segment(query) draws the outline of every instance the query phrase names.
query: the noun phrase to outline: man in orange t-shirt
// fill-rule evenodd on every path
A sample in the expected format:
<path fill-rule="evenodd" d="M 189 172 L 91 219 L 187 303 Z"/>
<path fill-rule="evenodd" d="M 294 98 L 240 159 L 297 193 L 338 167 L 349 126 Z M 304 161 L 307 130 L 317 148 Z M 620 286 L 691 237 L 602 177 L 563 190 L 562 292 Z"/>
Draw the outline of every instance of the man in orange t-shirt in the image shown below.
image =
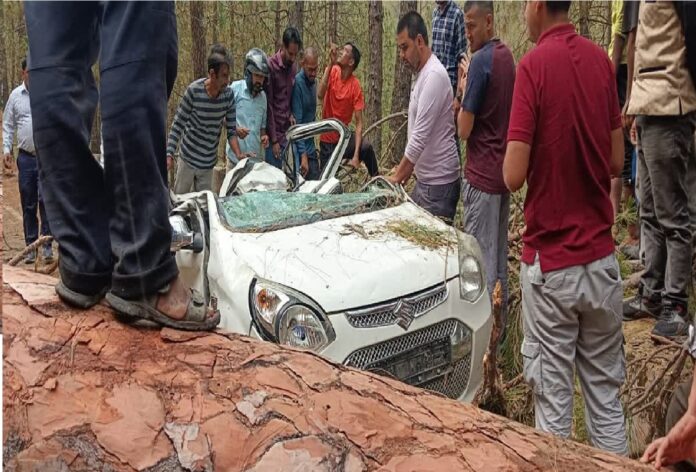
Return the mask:
<path fill-rule="evenodd" d="M 329 55 L 330 59 L 318 89 L 318 98 L 323 101 L 322 108 L 322 119 L 334 118 L 349 126 L 355 114 L 355 130 L 351 135 L 349 143 L 343 156 L 343 160 L 350 160 L 350 165 L 359 168 L 361 160 L 366 166 L 371 177 L 379 173 L 377 161 L 374 150 L 371 144 L 362 138 L 363 124 L 362 111 L 365 105 L 363 93 L 358 79 L 352 74 L 359 64 L 361 55 L 355 44 L 348 42 L 343 47 L 338 54 L 336 46 L 332 45 Z M 320 160 L 323 169 L 336 147 L 339 139 L 338 132 L 324 133 L 320 139 Z"/>

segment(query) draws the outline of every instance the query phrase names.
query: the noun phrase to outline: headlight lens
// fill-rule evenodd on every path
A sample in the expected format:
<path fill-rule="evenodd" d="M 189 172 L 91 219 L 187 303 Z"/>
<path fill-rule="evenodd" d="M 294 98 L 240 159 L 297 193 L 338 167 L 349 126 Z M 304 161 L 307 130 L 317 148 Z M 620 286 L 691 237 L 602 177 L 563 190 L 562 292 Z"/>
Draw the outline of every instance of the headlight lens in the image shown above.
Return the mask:
<path fill-rule="evenodd" d="M 460 297 L 465 300 L 472 303 L 476 301 L 486 289 L 485 278 L 485 273 L 481 263 L 482 258 L 480 248 L 477 242 L 473 236 L 457 231 L 458 239 L 459 278 L 460 290 Z"/>
<path fill-rule="evenodd" d="M 326 332 L 321 321 L 311 308 L 303 305 L 293 305 L 284 311 L 280 320 L 279 333 L 278 338 L 280 343 L 294 347 L 318 351 L 327 346 L 330 342 Z"/>
<path fill-rule="evenodd" d="M 328 319 L 319 306 L 306 296 L 288 287 L 262 280 L 257 279 L 252 282 L 250 293 L 250 304 L 252 316 L 260 334 L 264 339 L 286 345 L 311 350 L 317 352 L 329 345 L 335 338 L 335 333 Z"/>

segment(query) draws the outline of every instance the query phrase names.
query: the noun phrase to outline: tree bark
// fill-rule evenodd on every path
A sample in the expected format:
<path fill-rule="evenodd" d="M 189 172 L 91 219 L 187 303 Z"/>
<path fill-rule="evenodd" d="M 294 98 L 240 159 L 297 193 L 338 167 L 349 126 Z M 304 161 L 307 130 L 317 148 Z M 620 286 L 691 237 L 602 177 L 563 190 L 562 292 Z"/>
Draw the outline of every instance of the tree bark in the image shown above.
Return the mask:
<path fill-rule="evenodd" d="M 212 9 L 213 7 L 212 34 L 213 43 L 219 43 L 219 28 L 221 16 L 221 2 L 213 2 Z"/>
<path fill-rule="evenodd" d="M 590 34 L 590 10 L 593 2 L 591 0 L 578 2 L 579 12 L 579 31 L 581 35 L 588 39 L 591 39 Z"/>
<path fill-rule="evenodd" d="M 409 100 L 412 76 L 410 72 L 401 60 L 400 60 L 398 54 L 395 56 L 394 73 L 394 85 L 392 93 L 391 113 L 396 113 L 402 111 L 407 110 Z M 393 148 L 384 152 L 389 152 L 388 161 L 392 166 L 398 164 L 404 153 L 406 145 L 406 133 L 401 126 L 404 122 L 398 119 L 390 121 L 390 134 L 393 135 L 401 130 L 399 137 L 393 136 L 394 142 Z M 401 0 L 400 6 L 399 18 L 403 17 L 406 13 L 412 10 L 417 10 L 417 1 L 407 0 Z"/>
<path fill-rule="evenodd" d="M 4 109 L 5 104 L 6 104 L 12 89 L 8 79 L 8 74 L 7 67 L 8 67 L 6 50 L 8 46 L 8 42 L 5 36 L 5 20 L 4 15 L 6 2 L 3 2 L 0 6 L 0 109 Z"/>
<path fill-rule="evenodd" d="M 205 3 L 193 0 L 189 0 L 191 27 L 193 76 L 192 80 L 207 76 L 206 55 L 206 38 L 204 18 L 204 11 Z"/>
<path fill-rule="evenodd" d="M 329 41 L 333 43 L 337 43 L 338 39 L 338 2 L 335 0 L 329 0 Z"/>
<path fill-rule="evenodd" d="M 280 48 L 282 43 L 281 36 L 281 19 L 280 2 L 278 1 L 273 2 L 274 6 L 274 35 L 276 47 L 276 50 Z"/>
<path fill-rule="evenodd" d="M 368 74 L 368 98 L 366 114 L 368 125 L 374 123 L 382 117 L 383 63 L 382 57 L 383 45 L 383 6 L 381 0 L 371 0 L 368 7 L 369 17 L 369 32 L 370 58 Z M 375 134 L 370 138 L 377 156 L 381 157 L 381 130 L 377 130 Z"/>
<path fill-rule="evenodd" d="M 83 312 L 61 305 L 52 289 L 57 279 L 6 266 L 3 290 L 5 342 L 4 346 L 3 435 L 5 470 L 224 471 L 299 470 L 325 471 L 414 470 L 511 471 L 554 470 L 591 471 L 653 471 L 630 460 L 554 437 L 506 419 L 390 379 L 335 364 L 315 354 L 289 349 L 226 332 L 197 333 L 129 326 L 117 322 L 104 304 Z"/>
<path fill-rule="evenodd" d="M 290 25 L 298 29 L 301 36 L 304 40 L 303 29 L 304 15 L 305 1 L 299 0 L 294 2 L 294 7 L 291 14 Z"/>

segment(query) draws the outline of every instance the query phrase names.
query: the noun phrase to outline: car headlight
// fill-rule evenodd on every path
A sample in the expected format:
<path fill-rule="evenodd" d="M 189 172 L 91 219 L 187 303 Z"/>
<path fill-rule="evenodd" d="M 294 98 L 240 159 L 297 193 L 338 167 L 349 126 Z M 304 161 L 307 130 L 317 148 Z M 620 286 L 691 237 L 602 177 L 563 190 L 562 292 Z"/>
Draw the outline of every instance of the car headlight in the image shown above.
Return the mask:
<path fill-rule="evenodd" d="M 253 279 L 250 289 L 250 307 L 253 320 L 262 338 L 285 345 L 311 350 L 317 352 L 323 349 L 335 340 L 335 333 L 327 317 L 318 305 L 306 296 L 288 287 L 260 279 Z"/>
<path fill-rule="evenodd" d="M 481 263 L 482 257 L 479 245 L 474 237 L 457 230 L 458 246 L 459 272 L 460 298 L 472 303 L 476 301 L 483 294 L 486 289 L 485 276 L 485 272 Z"/>

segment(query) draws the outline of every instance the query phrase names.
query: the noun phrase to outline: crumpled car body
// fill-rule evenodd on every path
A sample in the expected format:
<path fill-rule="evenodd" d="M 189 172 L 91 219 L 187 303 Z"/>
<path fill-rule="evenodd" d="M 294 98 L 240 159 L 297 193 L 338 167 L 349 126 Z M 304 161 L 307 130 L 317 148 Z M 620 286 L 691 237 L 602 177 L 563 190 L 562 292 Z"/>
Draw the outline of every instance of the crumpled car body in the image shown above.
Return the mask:
<path fill-rule="evenodd" d="M 482 363 L 493 323 L 480 250 L 474 238 L 454 229 L 414 204 L 402 190 L 377 177 L 357 192 L 345 193 L 337 176 L 349 134 L 342 124 L 332 119 L 290 128 L 282 171 L 262 162 L 243 160 L 227 175 L 218 196 L 209 191 L 173 196 L 175 204 L 170 217 L 175 228 L 173 242 L 181 275 L 215 302 L 221 313 L 221 329 L 312 351 L 340 363 L 398 379 L 464 401 L 470 401 L 482 381 Z M 339 144 L 318 181 L 304 181 L 299 174 L 293 143 L 329 130 L 340 132 Z"/>

